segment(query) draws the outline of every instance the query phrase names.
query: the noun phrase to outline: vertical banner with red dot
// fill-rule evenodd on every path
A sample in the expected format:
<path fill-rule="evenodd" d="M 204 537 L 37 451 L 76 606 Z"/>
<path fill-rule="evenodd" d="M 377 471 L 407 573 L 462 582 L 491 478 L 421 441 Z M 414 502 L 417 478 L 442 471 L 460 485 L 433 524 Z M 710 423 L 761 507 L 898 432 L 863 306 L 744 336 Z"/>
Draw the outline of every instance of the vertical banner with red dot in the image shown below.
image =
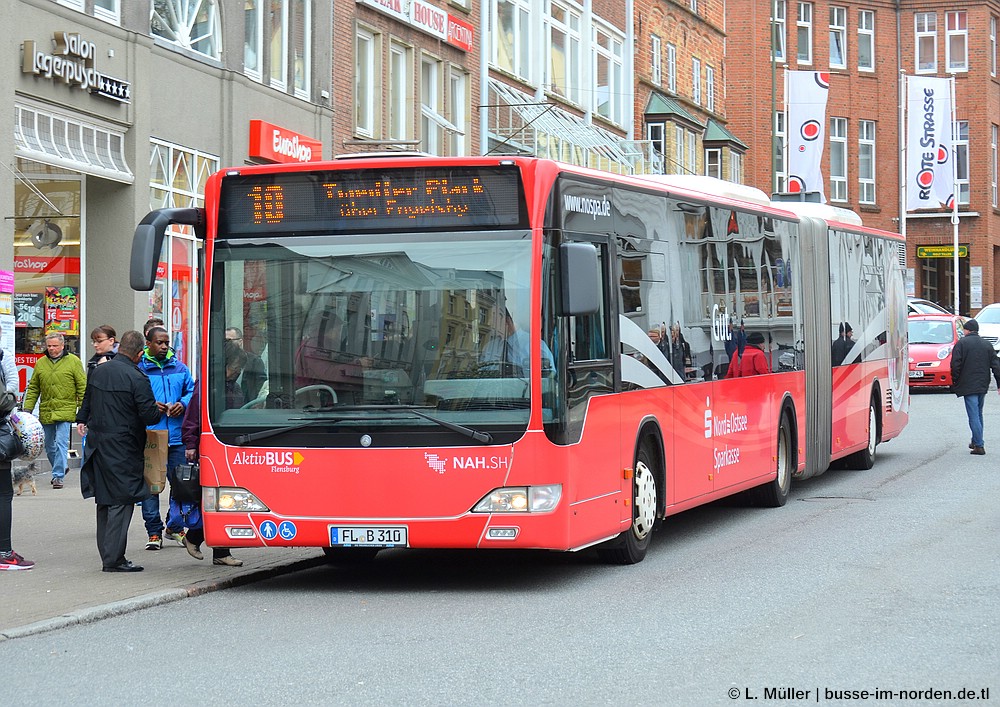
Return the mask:
<path fill-rule="evenodd" d="M 906 194 L 906 210 L 952 208 L 954 204 L 954 179 L 952 159 L 953 142 L 952 133 L 952 78 L 909 76 L 907 80 L 907 122 L 905 190 Z"/>
<path fill-rule="evenodd" d="M 829 92 L 830 73 L 826 72 L 802 71 L 786 71 L 786 118 L 788 151 L 787 170 L 788 183 L 787 191 L 795 193 L 818 192 L 822 202 L 826 203 L 821 165 L 826 132 L 826 109 Z"/>

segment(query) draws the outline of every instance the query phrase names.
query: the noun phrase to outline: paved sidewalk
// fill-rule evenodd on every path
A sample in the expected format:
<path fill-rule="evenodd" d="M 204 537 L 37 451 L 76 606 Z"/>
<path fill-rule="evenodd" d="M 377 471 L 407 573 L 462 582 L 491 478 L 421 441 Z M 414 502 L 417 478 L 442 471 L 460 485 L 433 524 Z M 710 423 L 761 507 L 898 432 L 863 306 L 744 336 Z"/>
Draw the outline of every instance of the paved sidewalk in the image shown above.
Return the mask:
<path fill-rule="evenodd" d="M 33 497 L 29 489 L 13 499 L 13 550 L 36 563 L 32 570 L 0 572 L 0 640 L 95 620 L 324 563 L 322 552 L 316 548 L 272 548 L 234 549 L 233 555 L 244 561 L 244 567 L 234 568 L 212 564 L 210 549 L 203 561 L 194 560 L 183 547 L 168 539 L 157 552 L 144 550 L 146 539 L 140 509 L 136 506 L 130 529 L 127 558 L 146 568 L 140 573 L 103 573 L 96 543 L 96 508 L 93 500 L 81 498 L 78 469 L 69 470 L 63 490 L 52 489 L 47 464 L 41 465 L 34 477 L 38 493 Z M 166 496 L 161 494 L 161 512 L 166 512 Z"/>

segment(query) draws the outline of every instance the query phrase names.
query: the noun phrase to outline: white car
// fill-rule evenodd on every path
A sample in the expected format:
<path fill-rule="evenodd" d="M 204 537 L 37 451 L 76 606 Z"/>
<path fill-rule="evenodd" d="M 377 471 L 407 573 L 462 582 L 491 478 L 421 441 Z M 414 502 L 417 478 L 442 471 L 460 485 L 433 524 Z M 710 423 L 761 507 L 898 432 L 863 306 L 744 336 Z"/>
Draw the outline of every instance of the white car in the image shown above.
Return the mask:
<path fill-rule="evenodd" d="M 1000 352 L 1000 303 L 995 303 L 986 306 L 979 311 L 975 318 L 979 325 L 979 335 L 991 343 L 998 352 Z"/>
<path fill-rule="evenodd" d="M 907 302 L 908 310 L 908 314 L 950 314 L 950 311 L 939 305 L 931 301 L 924 299 L 909 297 Z"/>

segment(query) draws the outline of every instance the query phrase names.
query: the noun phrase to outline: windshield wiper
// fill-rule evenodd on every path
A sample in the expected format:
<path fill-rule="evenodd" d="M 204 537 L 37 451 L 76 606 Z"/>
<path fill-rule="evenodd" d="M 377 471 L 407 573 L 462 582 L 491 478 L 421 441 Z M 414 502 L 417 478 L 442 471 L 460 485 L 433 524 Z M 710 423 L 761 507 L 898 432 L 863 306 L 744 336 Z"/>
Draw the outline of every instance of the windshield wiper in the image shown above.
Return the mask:
<path fill-rule="evenodd" d="M 312 419 L 306 422 L 298 424 L 290 425 L 238 435 L 234 438 L 234 443 L 239 446 L 243 446 L 249 443 L 257 440 L 266 439 L 284 433 L 319 424 L 332 421 L 337 421 L 337 419 L 325 418 L 321 419 Z"/>
<path fill-rule="evenodd" d="M 489 433 L 481 431 L 462 425 L 454 423 L 429 415 L 421 410 L 426 409 L 435 409 L 431 406 L 401 405 L 334 405 L 318 408 L 313 408 L 303 411 L 309 413 L 346 412 L 355 411 L 405 411 L 432 422 L 444 428 L 485 444 L 491 444 L 494 438 Z"/>

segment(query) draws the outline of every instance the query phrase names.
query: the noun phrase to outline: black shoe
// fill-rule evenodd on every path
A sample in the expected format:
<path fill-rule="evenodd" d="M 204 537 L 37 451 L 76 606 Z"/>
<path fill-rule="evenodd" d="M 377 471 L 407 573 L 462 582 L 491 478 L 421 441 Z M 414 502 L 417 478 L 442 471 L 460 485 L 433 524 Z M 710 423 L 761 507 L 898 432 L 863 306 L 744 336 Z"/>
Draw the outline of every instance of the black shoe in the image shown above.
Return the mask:
<path fill-rule="evenodd" d="M 980 446 L 978 446 L 973 448 L 970 454 L 975 455 L 985 455 L 986 453 L 984 447 Z"/>
<path fill-rule="evenodd" d="M 114 567 L 103 567 L 102 572 L 141 572 L 144 568 L 141 566 L 133 564 L 131 561 L 126 561 Z"/>
<path fill-rule="evenodd" d="M 975 448 L 975 444 L 972 442 L 970 442 L 968 446 L 970 450 L 971 450 Z"/>

